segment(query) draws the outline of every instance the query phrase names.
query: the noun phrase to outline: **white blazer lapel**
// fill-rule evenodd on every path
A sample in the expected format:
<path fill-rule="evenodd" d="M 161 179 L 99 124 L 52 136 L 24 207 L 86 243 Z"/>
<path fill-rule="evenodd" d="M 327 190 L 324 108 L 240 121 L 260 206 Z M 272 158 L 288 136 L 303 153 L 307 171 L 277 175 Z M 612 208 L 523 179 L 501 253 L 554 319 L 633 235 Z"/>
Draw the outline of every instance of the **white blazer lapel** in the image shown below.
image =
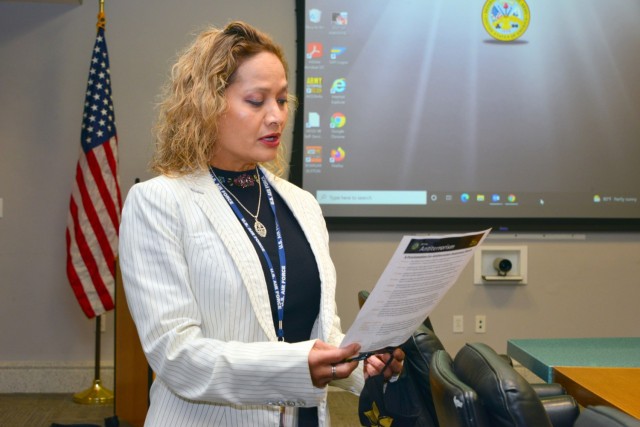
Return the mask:
<path fill-rule="evenodd" d="M 209 220 L 215 232 L 221 239 L 237 267 L 245 285 L 254 311 L 262 328 L 271 341 L 277 341 L 277 336 L 274 329 L 266 283 L 260 260 L 242 225 L 238 220 L 233 211 L 215 185 L 211 177 L 207 172 L 193 177 L 189 184 L 195 200 Z"/>

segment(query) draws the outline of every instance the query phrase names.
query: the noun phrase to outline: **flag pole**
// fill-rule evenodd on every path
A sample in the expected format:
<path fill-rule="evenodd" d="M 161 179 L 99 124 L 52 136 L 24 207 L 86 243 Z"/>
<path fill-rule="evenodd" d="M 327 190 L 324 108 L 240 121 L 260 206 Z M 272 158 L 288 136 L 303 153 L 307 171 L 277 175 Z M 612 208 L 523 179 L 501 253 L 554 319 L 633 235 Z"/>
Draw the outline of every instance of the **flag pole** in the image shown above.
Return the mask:
<path fill-rule="evenodd" d="M 105 0 L 99 0 L 99 7 L 98 22 L 97 26 L 102 26 L 104 29 L 105 22 L 106 20 L 104 12 L 104 4 Z"/>
<path fill-rule="evenodd" d="M 113 392 L 102 386 L 100 375 L 100 368 L 101 364 L 100 360 L 101 352 L 101 327 L 102 315 L 96 316 L 95 342 L 94 380 L 91 387 L 81 392 L 74 394 L 73 401 L 82 404 L 111 404 L 115 401 Z M 97 28 L 105 28 L 104 0 L 99 0 L 99 10 Z"/>

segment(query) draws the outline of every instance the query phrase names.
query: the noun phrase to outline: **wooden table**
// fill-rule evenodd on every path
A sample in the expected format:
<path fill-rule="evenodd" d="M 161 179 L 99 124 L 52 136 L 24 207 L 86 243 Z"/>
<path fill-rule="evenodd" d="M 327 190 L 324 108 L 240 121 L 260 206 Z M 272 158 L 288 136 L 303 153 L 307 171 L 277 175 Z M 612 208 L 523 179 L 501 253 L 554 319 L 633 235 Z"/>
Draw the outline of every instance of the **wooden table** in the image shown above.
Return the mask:
<path fill-rule="evenodd" d="M 554 367 L 554 382 L 562 384 L 567 390 L 568 394 L 572 395 L 582 406 L 593 405 L 601 405 L 612 406 L 630 415 L 640 419 L 640 368 L 592 367 Z"/>

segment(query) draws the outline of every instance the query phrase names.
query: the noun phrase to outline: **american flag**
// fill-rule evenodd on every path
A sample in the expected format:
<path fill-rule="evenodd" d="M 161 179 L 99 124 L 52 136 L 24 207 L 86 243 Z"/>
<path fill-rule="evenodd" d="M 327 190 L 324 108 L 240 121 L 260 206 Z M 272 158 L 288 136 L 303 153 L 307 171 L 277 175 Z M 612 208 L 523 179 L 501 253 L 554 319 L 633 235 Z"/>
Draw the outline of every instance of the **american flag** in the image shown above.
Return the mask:
<path fill-rule="evenodd" d="M 117 137 L 112 99 L 108 53 L 105 39 L 104 18 L 99 16 L 98 29 L 89 71 L 81 132 L 81 148 L 71 195 L 66 233 L 67 251 L 67 275 L 78 302 L 87 317 L 92 318 L 114 308 L 115 264 L 118 241 L 118 233 L 122 203 L 118 179 Z"/>

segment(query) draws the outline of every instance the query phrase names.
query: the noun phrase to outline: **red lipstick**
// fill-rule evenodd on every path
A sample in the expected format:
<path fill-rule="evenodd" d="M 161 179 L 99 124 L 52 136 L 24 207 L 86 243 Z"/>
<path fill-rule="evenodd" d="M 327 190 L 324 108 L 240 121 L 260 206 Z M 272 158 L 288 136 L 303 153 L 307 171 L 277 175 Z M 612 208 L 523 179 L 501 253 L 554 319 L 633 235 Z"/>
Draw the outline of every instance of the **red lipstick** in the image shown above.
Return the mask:
<path fill-rule="evenodd" d="M 280 141 L 280 136 L 282 136 L 278 133 L 274 133 L 263 136 L 259 139 L 262 143 L 270 147 L 276 147 L 279 145 Z"/>

